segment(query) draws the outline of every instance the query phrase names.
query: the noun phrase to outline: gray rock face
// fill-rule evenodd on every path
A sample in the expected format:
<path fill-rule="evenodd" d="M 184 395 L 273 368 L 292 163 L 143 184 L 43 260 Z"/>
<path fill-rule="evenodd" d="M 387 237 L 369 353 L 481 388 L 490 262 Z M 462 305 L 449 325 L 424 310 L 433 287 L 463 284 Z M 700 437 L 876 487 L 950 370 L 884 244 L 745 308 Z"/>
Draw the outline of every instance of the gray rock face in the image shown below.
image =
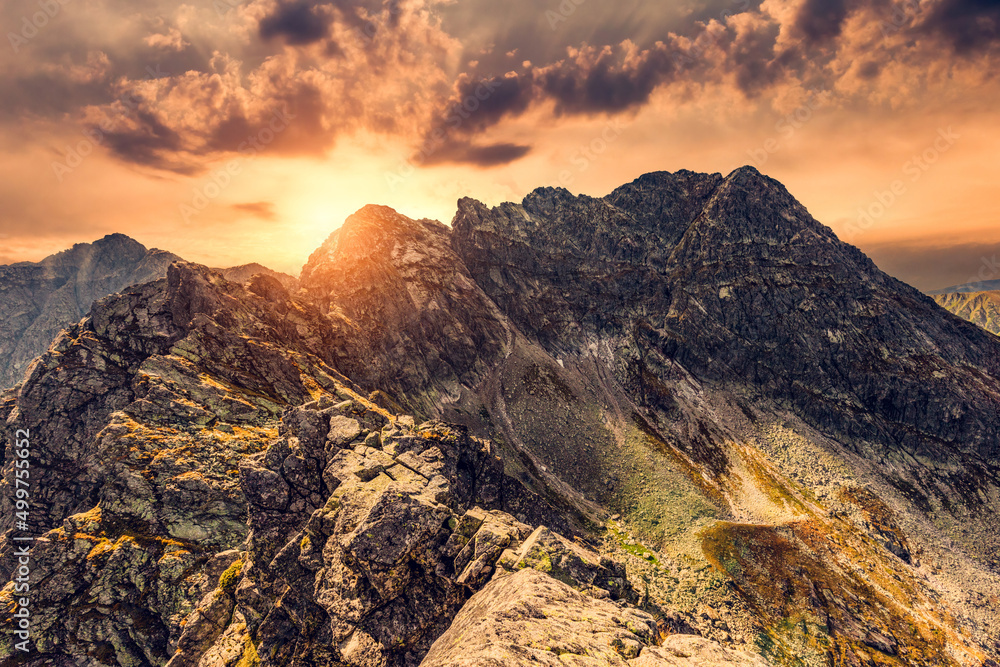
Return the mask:
<path fill-rule="evenodd" d="M 43 353 L 60 330 L 78 321 L 90 308 L 93 302 L 126 287 L 165 276 L 167 267 L 179 257 L 160 250 L 148 250 L 137 242 L 122 234 L 112 234 L 91 244 L 81 244 L 36 263 L 25 262 L 0 267 L 0 386 L 13 386 L 19 382 L 31 360 Z"/>
<path fill-rule="evenodd" d="M 415 427 L 360 398 L 324 407 L 322 401 L 285 411 L 279 437 L 264 451 L 243 461 L 240 468 L 241 484 L 249 505 L 247 551 L 239 583 L 235 587 L 235 608 L 227 615 L 215 611 L 224 595 L 219 591 L 203 600 L 191 620 L 227 616 L 227 625 L 216 633 L 218 623 L 187 625 L 170 665 L 215 664 L 213 648 L 228 644 L 251 646 L 263 664 L 415 665 L 472 592 L 488 582 L 504 549 L 520 544 L 532 530 L 509 512 L 537 521 L 549 514 L 559 520 L 552 508 L 507 476 L 487 445 L 440 422 L 430 422 Z M 354 423 L 348 439 L 343 424 Z M 202 639 L 212 635 L 214 647 Z"/>
<path fill-rule="evenodd" d="M 308 298 L 326 312 L 347 318 L 355 328 L 338 366 L 348 375 L 369 387 L 390 393 L 410 407 L 426 414 L 435 411 L 436 400 L 460 392 L 462 382 L 476 382 L 484 378 L 492 362 L 502 355 L 510 337 L 502 314 L 471 278 L 467 269 L 449 246 L 450 230 L 439 222 L 424 220 L 414 221 L 384 206 L 367 206 L 349 218 L 310 258 L 302 271 L 301 286 Z M 431 390 L 435 397 L 421 400 L 421 394 Z"/>
<path fill-rule="evenodd" d="M 642 367 L 674 360 L 703 380 L 745 383 L 779 400 L 792 402 L 819 427 L 852 437 L 889 440 L 909 452 L 949 457 L 955 449 L 996 461 L 1000 384 L 980 384 L 975 368 L 992 377 L 1000 375 L 996 340 L 941 315 L 929 298 L 880 272 L 860 251 L 837 240 L 776 182 L 747 167 L 723 179 L 686 174 L 646 176 L 599 201 L 555 190 L 536 190 L 520 206 L 506 205 L 490 210 L 471 200 L 460 201 L 452 244 L 476 280 L 522 330 L 552 351 L 575 351 L 589 337 L 610 336 L 634 346 L 637 359 L 618 372 L 641 377 Z M 632 394 L 650 390 L 622 377 Z M 649 218 L 662 220 L 650 232 Z"/>
<path fill-rule="evenodd" d="M 242 546 L 247 536 L 247 500 L 240 486 L 238 469 L 243 458 L 263 450 L 275 436 L 283 409 L 312 399 L 314 392 L 349 392 L 350 383 L 309 351 L 330 335 L 327 321 L 315 310 L 296 303 L 270 277 L 238 286 L 200 266 L 178 263 L 170 266 L 168 277 L 98 301 L 89 316 L 60 335 L 46 354 L 34 362 L 18 392 L 3 395 L 4 434 L 7 445 L 2 486 L 14 489 L 15 469 L 10 453 L 15 429 L 30 431 L 31 514 L 27 533 L 39 536 L 32 550 L 34 662 L 85 655 L 102 664 L 163 665 L 175 650 L 185 618 L 218 581 L 217 555 Z M 2 493 L 4 543 L 0 563 L 6 578 L 14 567 L 14 494 Z M 0 661 L 10 658 L 13 648 L 0 642 Z"/>

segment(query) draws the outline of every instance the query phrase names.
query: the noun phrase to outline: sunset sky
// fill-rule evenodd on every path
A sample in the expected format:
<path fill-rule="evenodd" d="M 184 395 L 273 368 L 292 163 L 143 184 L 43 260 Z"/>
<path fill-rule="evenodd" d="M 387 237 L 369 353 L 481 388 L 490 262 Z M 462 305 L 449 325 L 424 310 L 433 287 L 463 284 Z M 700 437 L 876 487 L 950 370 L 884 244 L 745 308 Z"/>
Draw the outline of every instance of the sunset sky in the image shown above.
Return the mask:
<path fill-rule="evenodd" d="M 543 184 L 598 197 L 650 170 L 723 172 L 748 163 L 784 183 L 821 222 L 870 254 L 883 269 L 924 290 L 1000 275 L 1000 220 L 995 212 L 1000 150 L 1000 3 L 996 0 L 703 0 L 644 2 L 634 0 L 456 1 L 154 0 L 5 0 L 0 7 L 5 36 L 0 54 L 0 263 L 30 260 L 116 231 L 213 267 L 256 261 L 296 275 L 307 257 L 348 215 L 367 203 L 387 204 L 407 215 L 451 222 L 457 198 L 469 195 L 490 204 L 519 199 Z"/>

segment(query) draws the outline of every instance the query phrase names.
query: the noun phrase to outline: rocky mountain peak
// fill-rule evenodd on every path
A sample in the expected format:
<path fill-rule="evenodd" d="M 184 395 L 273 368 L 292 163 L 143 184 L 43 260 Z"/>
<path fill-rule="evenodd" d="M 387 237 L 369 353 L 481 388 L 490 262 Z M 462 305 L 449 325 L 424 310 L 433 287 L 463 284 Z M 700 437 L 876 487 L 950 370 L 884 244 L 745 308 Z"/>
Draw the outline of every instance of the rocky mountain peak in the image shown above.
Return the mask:
<path fill-rule="evenodd" d="M 146 251 L 146 247 L 134 239 L 122 233 L 111 233 L 93 242 L 93 245 L 102 249 L 115 250 L 122 251 L 120 250 L 132 249 Z"/>
<path fill-rule="evenodd" d="M 360 345 L 352 353 L 354 376 L 370 388 L 396 389 L 400 395 L 416 396 L 418 391 L 437 386 L 447 392 L 456 391 L 459 377 L 483 372 L 483 361 L 499 353 L 507 337 L 503 317 L 472 279 L 466 267 L 450 245 L 450 230 L 438 221 L 410 219 L 385 206 L 366 206 L 348 218 L 311 257 L 301 273 L 300 285 L 309 299 L 331 316 L 342 317 L 355 334 Z"/>
<path fill-rule="evenodd" d="M 447 238 L 447 228 L 439 222 L 427 220 L 413 220 L 386 206 L 367 205 L 346 219 L 343 225 L 332 233 L 324 243 L 312 254 L 302 270 L 300 279 L 306 287 L 323 282 L 331 271 L 338 275 L 359 270 L 364 265 L 374 261 L 389 259 L 396 253 L 401 257 L 407 257 L 404 248 L 419 251 L 441 245 L 440 240 Z M 416 257 L 410 256 L 405 261 L 413 261 Z"/>

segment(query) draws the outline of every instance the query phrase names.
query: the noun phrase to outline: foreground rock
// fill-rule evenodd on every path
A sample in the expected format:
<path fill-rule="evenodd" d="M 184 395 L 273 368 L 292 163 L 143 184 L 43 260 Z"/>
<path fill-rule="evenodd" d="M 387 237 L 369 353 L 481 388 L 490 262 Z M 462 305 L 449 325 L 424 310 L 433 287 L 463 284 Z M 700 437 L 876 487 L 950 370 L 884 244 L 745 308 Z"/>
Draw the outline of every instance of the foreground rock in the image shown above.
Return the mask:
<path fill-rule="evenodd" d="M 241 463 L 241 486 L 249 502 L 251 529 L 237 582 L 228 589 L 222 582 L 189 619 L 170 665 L 229 665 L 256 655 L 262 665 L 311 664 L 414 666 L 468 598 L 488 581 L 505 549 L 520 546 L 533 530 L 522 521 L 566 523 L 549 505 L 507 476 L 487 445 L 441 423 L 412 424 L 358 398 L 333 404 L 324 400 L 285 412 L 279 437 L 263 452 Z M 612 564 L 595 563 L 594 579 L 605 583 L 616 578 Z M 623 576 L 618 572 L 614 593 L 628 590 Z"/>
<path fill-rule="evenodd" d="M 726 649 L 717 643 L 688 635 L 673 635 L 661 646 L 657 646 L 657 623 L 651 615 L 630 607 L 588 596 L 542 572 L 532 569 L 525 569 L 495 579 L 467 602 L 450 627 L 434 644 L 420 667 L 528 667 L 534 665 L 562 667 L 568 664 L 583 667 L 671 667 L 675 666 L 764 667 L 768 664 L 758 656 Z"/>
<path fill-rule="evenodd" d="M 227 282 L 203 267 L 180 263 L 170 267 L 168 277 L 100 301 L 85 320 L 62 333 L 45 355 L 33 364 L 23 385 L 0 402 L 6 418 L 2 428 L 8 445 L 3 471 L 0 567 L 7 579 L 16 565 L 14 534 L 37 536 L 32 549 L 32 651 L 24 665 L 87 655 L 92 664 L 163 665 L 173 653 L 185 619 L 237 556 L 247 537 L 247 501 L 239 483 L 239 462 L 264 449 L 275 436 L 284 408 L 309 401 L 317 393 L 352 395 L 345 380 L 310 352 L 331 335 L 323 317 L 293 302 L 276 281 L 263 277 L 245 287 Z M 18 428 L 30 432 L 31 511 L 27 529 L 14 526 L 15 469 L 10 438 Z M 0 661 L 14 656 L 11 635 L 0 638 Z M 1 599 L 12 600 L 12 584 L 0 591 Z M 0 614 L 9 616 L 14 610 L 5 603 Z"/>

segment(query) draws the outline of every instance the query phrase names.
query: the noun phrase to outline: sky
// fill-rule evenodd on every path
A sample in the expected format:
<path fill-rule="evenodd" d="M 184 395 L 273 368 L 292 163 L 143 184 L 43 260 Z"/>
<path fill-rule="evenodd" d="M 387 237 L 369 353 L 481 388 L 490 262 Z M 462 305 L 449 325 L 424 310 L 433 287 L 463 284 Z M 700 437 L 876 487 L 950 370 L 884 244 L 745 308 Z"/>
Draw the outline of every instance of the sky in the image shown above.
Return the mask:
<path fill-rule="evenodd" d="M 556 186 L 599 197 L 649 171 L 686 169 L 726 174 L 745 163 L 780 181 L 822 222 L 869 254 L 887 272 L 923 290 L 1000 276 L 1000 220 L 995 212 L 1000 144 L 1000 0 L 541 0 L 362 0 L 3 0 L 0 11 L 5 37 L 0 47 L 0 264 L 39 258 L 115 231 L 212 267 L 258 262 L 296 275 L 308 256 L 347 216 L 368 203 L 389 205 L 406 215 L 451 222 L 459 197 L 470 196 L 491 205 L 518 200 L 538 186 Z"/>

